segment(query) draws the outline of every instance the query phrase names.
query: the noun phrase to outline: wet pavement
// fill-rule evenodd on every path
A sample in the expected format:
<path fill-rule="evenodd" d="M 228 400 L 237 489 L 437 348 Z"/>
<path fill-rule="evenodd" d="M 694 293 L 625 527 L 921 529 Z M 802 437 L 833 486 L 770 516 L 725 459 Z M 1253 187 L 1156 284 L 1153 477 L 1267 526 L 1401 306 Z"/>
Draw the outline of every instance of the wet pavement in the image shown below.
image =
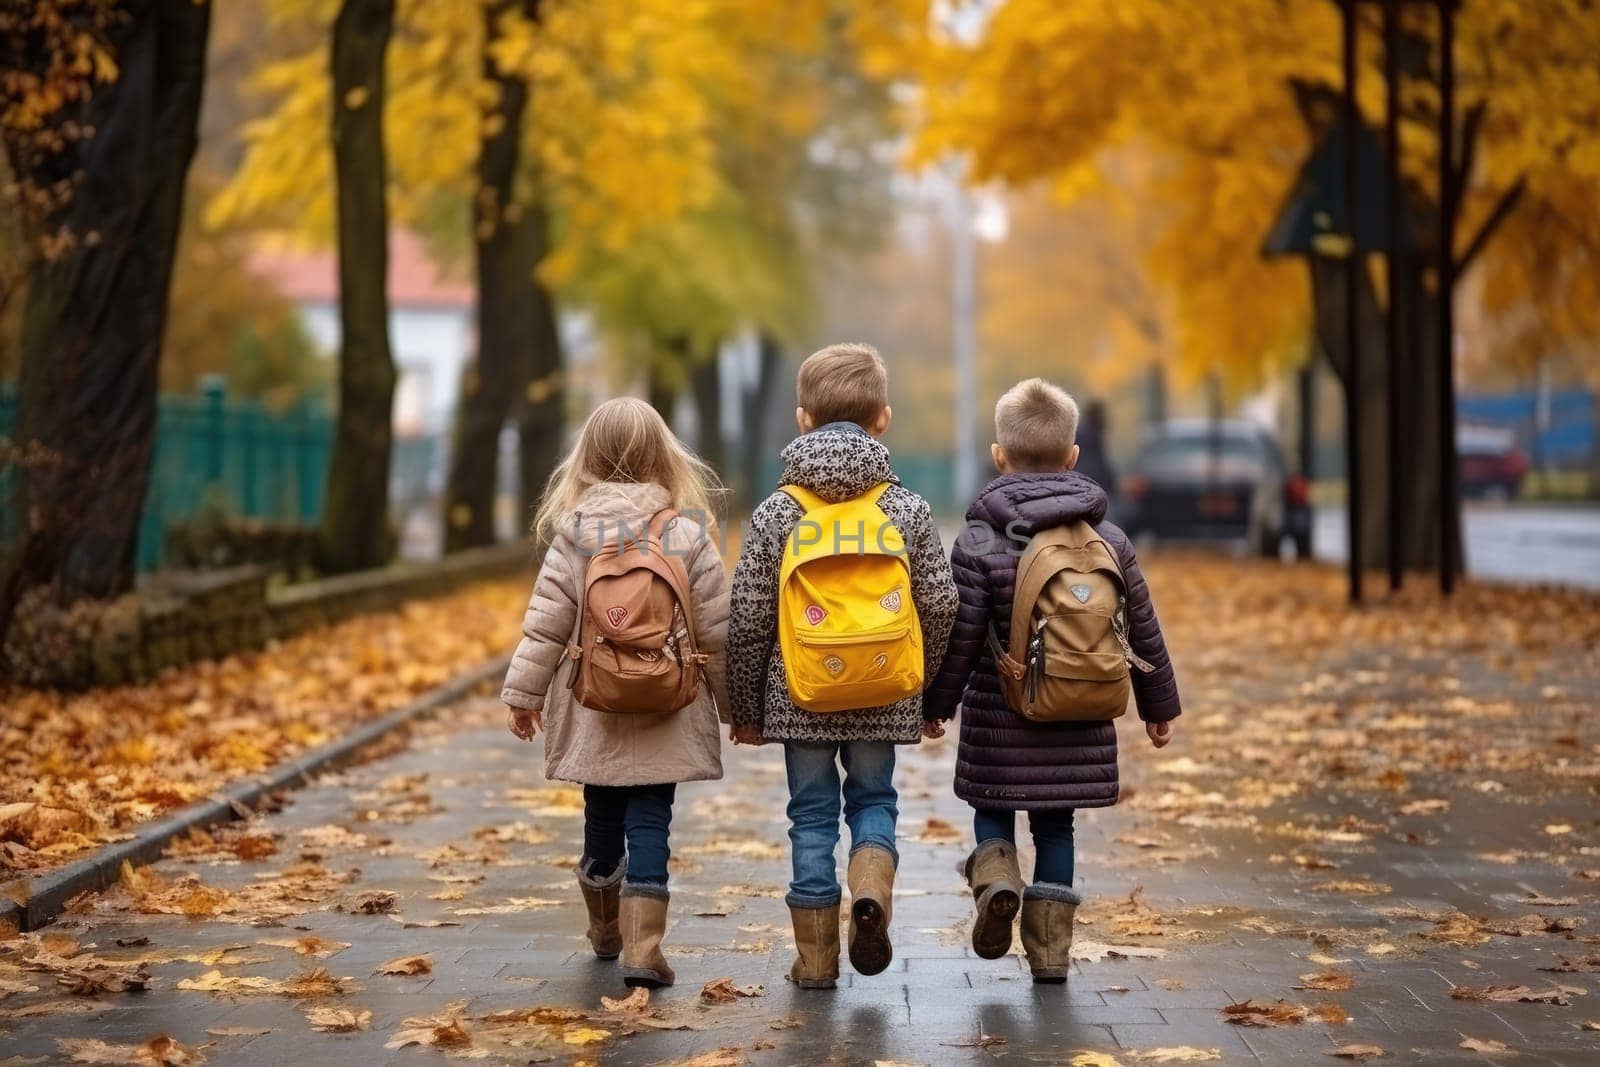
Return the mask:
<path fill-rule="evenodd" d="M 1391 1062 L 1600 1063 L 1600 823 L 1595 815 L 1600 763 L 1593 663 L 1567 655 L 1544 661 L 1449 663 L 1423 649 L 1393 662 L 1258 665 L 1260 649 L 1219 650 L 1198 639 L 1202 628 L 1175 612 L 1190 704 L 1173 748 L 1152 753 L 1136 721 L 1123 720 L 1127 802 L 1079 817 L 1080 911 L 1074 974 L 1065 986 L 1034 986 L 1019 955 L 980 961 L 966 947 L 970 902 L 956 868 L 972 844 L 969 811 L 949 793 L 955 736 L 901 752 L 902 858 L 893 925 L 896 961 L 875 978 L 844 973 L 837 991 L 801 992 L 782 978 L 793 956 L 782 895 L 787 866 L 781 751 L 725 748 L 726 780 L 682 786 L 674 822 L 672 923 L 665 947 L 679 980 L 641 1011 L 602 1002 L 627 996 L 616 968 L 589 953 L 573 871 L 581 845 L 581 797 L 542 778 L 538 749 L 511 738 L 492 699 L 471 699 L 416 729 L 393 752 L 293 793 L 282 810 L 236 825 L 80 907 L 0 960 L 49 949 L 52 965 L 0 974 L 0 1062 L 64 1062 L 168 1035 L 216 1064 L 379 1064 L 471 1058 L 493 1063 L 971 1063 L 1318 1062 L 1380 1048 Z M 143 992 L 73 992 L 74 961 L 139 961 L 152 977 Z M 734 988 L 724 1004 L 703 999 L 702 987 L 726 977 Z M 1451 729 L 1434 734 L 1423 714 L 1453 706 Z"/>
<path fill-rule="evenodd" d="M 1600 589 L 1600 506 L 1590 503 L 1552 504 L 1485 502 L 1468 501 L 1463 507 L 1463 534 L 1467 570 L 1482 579 L 1513 582 L 1536 582 Z M 1316 558 L 1333 562 L 1343 562 L 1347 550 L 1346 519 L 1342 508 L 1321 507 L 1316 510 L 1313 542 Z"/>

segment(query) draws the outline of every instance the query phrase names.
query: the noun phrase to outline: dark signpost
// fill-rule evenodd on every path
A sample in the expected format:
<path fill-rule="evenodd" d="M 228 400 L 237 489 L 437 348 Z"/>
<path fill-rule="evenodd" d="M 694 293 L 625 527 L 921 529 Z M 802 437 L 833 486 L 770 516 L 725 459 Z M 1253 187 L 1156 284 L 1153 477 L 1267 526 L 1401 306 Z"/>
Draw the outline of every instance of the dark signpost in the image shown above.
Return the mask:
<path fill-rule="evenodd" d="M 1364 474 L 1358 431 L 1364 420 L 1362 385 L 1368 372 L 1361 343 L 1358 296 L 1366 252 L 1381 251 L 1388 257 L 1385 350 L 1388 486 L 1385 530 L 1389 586 L 1397 590 L 1402 582 L 1406 531 L 1401 470 L 1413 452 L 1402 445 L 1408 407 L 1420 399 L 1419 389 L 1435 388 L 1440 406 L 1440 588 L 1449 595 L 1461 570 L 1455 406 L 1453 289 L 1458 266 L 1454 250 L 1454 221 L 1460 181 L 1455 152 L 1454 16 L 1459 0 L 1338 0 L 1342 14 L 1342 68 L 1341 119 L 1309 158 L 1263 246 L 1264 254 L 1335 254 L 1344 256 L 1344 336 L 1349 596 L 1354 604 L 1362 599 Z M 1436 277 L 1441 352 L 1436 382 L 1416 381 L 1418 313 L 1401 258 L 1417 255 L 1416 235 L 1408 228 L 1400 161 L 1400 13 L 1405 4 L 1434 6 L 1439 22 L 1439 224 Z M 1361 118 L 1356 92 L 1359 66 L 1358 13 L 1361 4 L 1382 5 L 1386 122 L 1382 147 Z"/>

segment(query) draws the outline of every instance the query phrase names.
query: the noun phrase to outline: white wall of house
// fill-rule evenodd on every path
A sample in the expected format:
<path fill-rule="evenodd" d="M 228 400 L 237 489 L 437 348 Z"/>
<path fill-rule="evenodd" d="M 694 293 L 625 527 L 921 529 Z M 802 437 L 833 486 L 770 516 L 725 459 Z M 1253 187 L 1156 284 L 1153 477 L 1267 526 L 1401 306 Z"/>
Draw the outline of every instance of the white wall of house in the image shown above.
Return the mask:
<path fill-rule="evenodd" d="M 469 309 L 454 307 L 398 306 L 391 309 L 389 324 L 391 347 L 399 374 L 394 407 L 394 423 L 397 431 L 409 434 L 443 433 L 449 429 L 459 391 L 462 366 L 471 354 L 475 339 L 474 319 Z M 337 304 L 321 302 L 301 302 L 299 308 L 301 319 L 318 348 L 330 357 L 336 355 L 341 337 Z"/>

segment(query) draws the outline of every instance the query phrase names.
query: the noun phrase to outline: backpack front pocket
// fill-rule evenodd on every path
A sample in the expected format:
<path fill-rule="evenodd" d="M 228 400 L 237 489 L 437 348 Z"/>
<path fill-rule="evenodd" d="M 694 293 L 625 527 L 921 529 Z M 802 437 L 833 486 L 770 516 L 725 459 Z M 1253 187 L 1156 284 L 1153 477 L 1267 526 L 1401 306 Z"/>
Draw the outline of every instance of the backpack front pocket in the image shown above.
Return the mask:
<path fill-rule="evenodd" d="M 786 663 L 794 703 L 805 710 L 817 712 L 856 710 L 890 704 L 921 690 L 922 674 L 920 655 L 914 665 L 908 658 L 910 627 L 903 625 L 849 633 L 797 633 L 794 661 Z"/>

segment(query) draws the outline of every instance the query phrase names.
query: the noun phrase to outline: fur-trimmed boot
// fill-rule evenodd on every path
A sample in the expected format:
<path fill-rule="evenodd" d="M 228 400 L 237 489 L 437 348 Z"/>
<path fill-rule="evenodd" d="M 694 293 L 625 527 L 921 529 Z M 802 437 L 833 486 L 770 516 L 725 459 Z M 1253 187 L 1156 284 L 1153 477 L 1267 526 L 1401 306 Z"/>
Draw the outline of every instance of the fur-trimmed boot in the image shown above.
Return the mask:
<path fill-rule="evenodd" d="M 578 870 L 577 877 L 589 918 L 587 934 L 596 957 L 606 961 L 616 960 L 622 949 L 622 937 L 619 923 L 620 911 L 619 902 L 621 885 L 625 872 L 625 865 L 621 864 L 609 875 L 597 879 L 588 873 L 591 863 L 584 863 Z"/>
<path fill-rule="evenodd" d="M 1037 883 L 1027 887 L 1023 896 L 1021 929 L 1023 945 L 1035 983 L 1061 983 L 1068 977 L 1076 907 L 1082 902 L 1079 894 L 1069 886 L 1051 883 Z"/>
<path fill-rule="evenodd" d="M 980 844 L 965 861 L 964 873 L 973 895 L 975 914 L 971 935 L 972 948 L 981 959 L 997 959 L 1009 952 L 1012 944 L 1014 920 L 1022 906 L 1023 884 L 1015 845 L 1008 841 L 993 839 Z"/>
<path fill-rule="evenodd" d="M 789 979 L 803 989 L 835 989 L 839 972 L 839 903 L 824 907 L 808 908 L 789 905 L 798 955 L 788 974 Z"/>
<path fill-rule="evenodd" d="M 620 921 L 623 945 L 622 950 L 623 975 L 626 985 L 653 988 L 672 986 L 676 974 L 667 963 L 661 951 L 661 943 L 665 933 L 670 895 L 666 887 L 640 883 L 624 883 L 620 898 Z"/>
<path fill-rule="evenodd" d="M 850 924 L 848 938 L 848 954 L 852 965 L 861 975 L 875 975 L 885 970 L 894 956 L 888 929 L 892 918 L 892 896 L 896 865 L 895 854 L 878 846 L 864 845 L 853 850 L 849 858 L 847 882 L 851 897 Z"/>

